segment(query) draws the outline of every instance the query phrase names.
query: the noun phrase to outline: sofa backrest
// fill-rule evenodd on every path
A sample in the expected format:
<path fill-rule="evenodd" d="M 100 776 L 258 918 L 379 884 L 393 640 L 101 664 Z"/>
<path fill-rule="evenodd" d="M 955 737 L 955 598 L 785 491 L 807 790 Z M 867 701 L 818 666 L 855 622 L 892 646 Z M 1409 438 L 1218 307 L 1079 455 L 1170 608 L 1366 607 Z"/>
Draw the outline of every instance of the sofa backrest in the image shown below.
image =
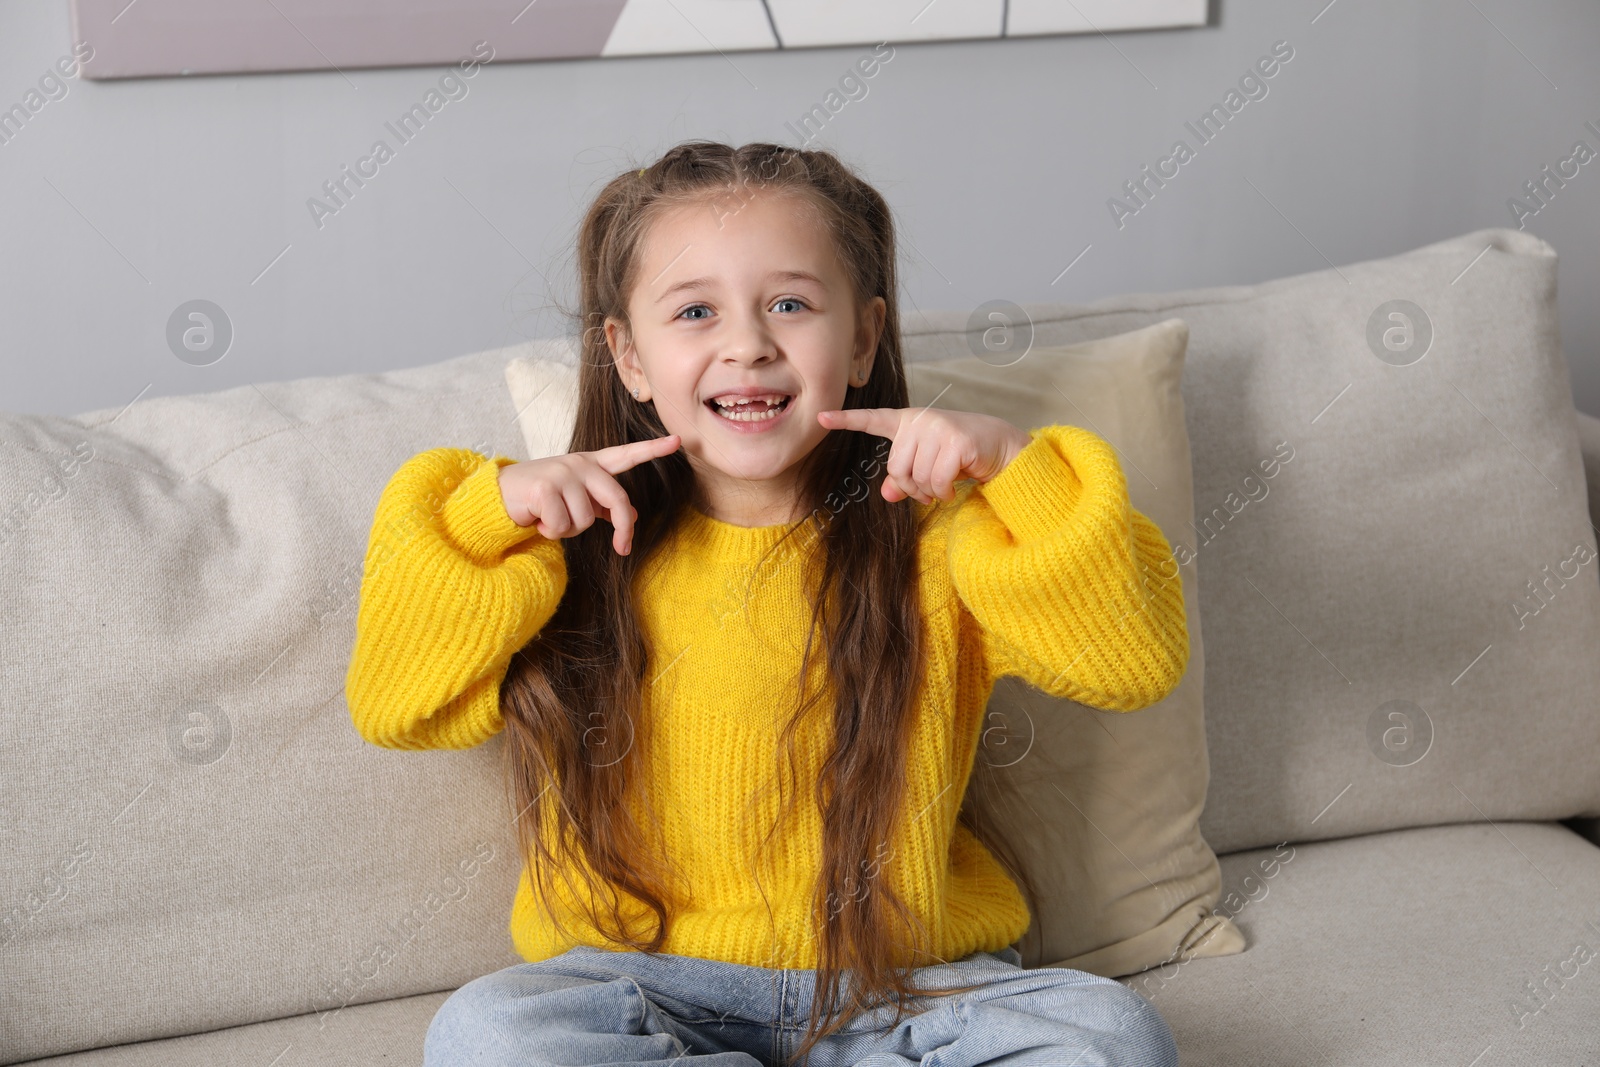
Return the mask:
<path fill-rule="evenodd" d="M 1568 375 L 1558 336 L 1555 249 L 1528 233 L 1493 227 L 1389 257 L 1249 285 L 1117 296 L 1085 306 L 1033 304 L 1012 311 L 1039 345 L 1056 345 L 1117 334 L 1179 315 L 1191 329 L 1182 388 L 1194 467 L 1195 522 L 1186 530 L 1167 531 L 1176 551 L 1196 554 L 1205 642 L 1207 735 L 1212 777 L 1200 828 L 1217 852 L 1440 823 L 1600 814 L 1600 704 L 1600 582 Z M 973 325 L 967 312 L 908 314 L 902 328 L 910 361 L 966 354 Z"/>

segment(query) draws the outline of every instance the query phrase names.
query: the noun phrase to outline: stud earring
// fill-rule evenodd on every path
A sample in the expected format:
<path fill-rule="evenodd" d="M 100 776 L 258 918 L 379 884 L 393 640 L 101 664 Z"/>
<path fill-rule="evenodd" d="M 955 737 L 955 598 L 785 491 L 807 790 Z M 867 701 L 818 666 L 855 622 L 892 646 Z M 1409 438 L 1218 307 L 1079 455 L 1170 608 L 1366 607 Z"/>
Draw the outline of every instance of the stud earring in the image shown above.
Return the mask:
<path fill-rule="evenodd" d="M 631 391 L 633 398 L 637 400 L 639 395 L 639 389 L 635 387 Z"/>

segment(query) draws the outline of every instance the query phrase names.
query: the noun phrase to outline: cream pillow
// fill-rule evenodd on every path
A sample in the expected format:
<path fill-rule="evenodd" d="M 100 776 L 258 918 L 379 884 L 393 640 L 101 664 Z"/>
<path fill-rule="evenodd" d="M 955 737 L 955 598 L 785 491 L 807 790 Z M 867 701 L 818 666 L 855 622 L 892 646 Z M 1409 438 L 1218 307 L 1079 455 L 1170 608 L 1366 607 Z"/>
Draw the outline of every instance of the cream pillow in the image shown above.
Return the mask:
<path fill-rule="evenodd" d="M 973 805 L 1001 827 L 1042 893 L 1034 922 L 1018 946 L 1025 965 L 1057 965 L 1117 978 L 1173 960 L 1242 952 L 1245 938 L 1229 917 L 1216 912 L 1221 887 L 1219 862 L 1198 828 L 1210 778 L 1203 712 L 1204 662 L 1195 557 L 1186 553 L 1177 573 L 1183 586 L 1191 654 L 1186 676 L 1165 700 L 1133 713 L 1107 712 L 1045 694 L 1018 678 L 1001 678 L 989 702 L 990 721 L 968 791 Z M 1023 429 L 1067 423 L 1091 429 L 1113 445 L 1122 464 L 1132 505 L 1177 543 L 1194 517 L 1190 454 L 1180 387 L 1189 335 L 1183 319 L 1171 318 L 1136 331 L 1072 345 L 1030 348 L 1018 361 L 1000 366 L 978 357 L 907 362 L 911 403 L 994 414 Z"/>
<path fill-rule="evenodd" d="M 1219 861 L 1198 830 L 1209 775 L 1202 701 L 1204 663 L 1193 558 L 1177 570 L 1184 589 L 1191 654 L 1187 675 L 1164 701 L 1133 713 L 1106 712 L 1047 695 L 1017 678 L 1003 678 L 996 686 L 968 793 L 970 805 L 1004 833 L 1041 893 L 1033 923 L 1018 945 L 1025 966 L 1055 965 L 1118 978 L 1170 961 L 1240 952 L 1246 943 L 1231 919 L 1215 911 L 1221 889 Z M 1022 429 L 1066 423 L 1091 428 L 1118 449 L 1133 505 L 1169 534 L 1186 528 L 1194 513 L 1189 448 L 1179 387 L 1188 338 L 1186 323 L 1175 318 L 1123 335 L 1067 346 L 1035 348 L 1010 366 L 997 366 L 977 357 L 906 364 L 912 404 L 995 414 Z M 570 347 L 565 361 L 519 357 L 507 362 L 506 377 L 530 459 L 565 451 L 575 415 L 577 368 Z"/>

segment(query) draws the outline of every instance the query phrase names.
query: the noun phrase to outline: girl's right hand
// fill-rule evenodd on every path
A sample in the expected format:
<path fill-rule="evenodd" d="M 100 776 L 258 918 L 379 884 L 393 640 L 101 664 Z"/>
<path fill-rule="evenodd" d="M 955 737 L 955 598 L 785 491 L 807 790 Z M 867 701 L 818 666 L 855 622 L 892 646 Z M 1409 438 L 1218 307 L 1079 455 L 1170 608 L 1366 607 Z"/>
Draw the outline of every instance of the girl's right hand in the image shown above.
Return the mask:
<path fill-rule="evenodd" d="M 598 514 L 614 526 L 613 546 L 620 555 L 631 551 L 631 536 L 637 515 L 620 483 L 612 476 L 649 460 L 674 453 L 682 443 L 675 433 L 663 437 L 619 445 L 588 452 L 577 452 L 509 464 L 499 470 L 498 482 L 507 513 L 518 526 L 536 525 L 539 533 L 550 540 L 575 536 L 590 527 Z"/>

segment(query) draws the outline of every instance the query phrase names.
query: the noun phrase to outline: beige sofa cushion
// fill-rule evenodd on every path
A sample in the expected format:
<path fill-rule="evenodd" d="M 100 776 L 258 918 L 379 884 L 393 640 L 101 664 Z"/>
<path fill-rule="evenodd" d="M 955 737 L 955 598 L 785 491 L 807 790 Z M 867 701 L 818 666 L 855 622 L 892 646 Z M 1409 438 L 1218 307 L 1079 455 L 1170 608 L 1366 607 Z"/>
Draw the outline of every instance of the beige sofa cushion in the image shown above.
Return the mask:
<path fill-rule="evenodd" d="M 388 374 L 311 378 L 188 396 L 151 398 L 70 418 L 0 414 L 0 692 L 0 1064 L 299 1015 L 334 1034 L 363 1027 L 345 1015 L 357 1005 L 446 989 L 515 962 L 506 917 L 518 873 L 497 745 L 480 751 L 399 753 L 367 745 L 353 729 L 343 698 L 361 569 L 376 500 L 395 469 L 416 452 L 448 444 L 516 455 L 522 446 L 503 376 L 505 354 L 468 356 Z"/>
<path fill-rule="evenodd" d="M 1223 909 L 1249 937 L 1250 949 L 1233 957 L 1177 963 L 1123 979 L 1157 1008 L 1174 1033 L 1183 1067 L 1297 1067 L 1332 1064 L 1372 1067 L 1539 1067 L 1595 1064 L 1600 1029 L 1600 850 L 1558 823 L 1479 823 L 1413 828 L 1331 841 L 1284 845 L 1223 855 Z"/>
<path fill-rule="evenodd" d="M 1206 714 L 1212 784 L 1200 829 L 1217 852 L 1435 823 L 1600 815 L 1600 702 L 1600 591 L 1567 370 L 1558 338 L 1555 251 L 1532 234 L 1494 227 L 1389 257 L 1248 285 L 1111 297 L 1087 306 L 1024 305 L 1038 346 L 1114 335 L 1180 315 L 1191 329 L 1182 389 L 1193 453 L 1196 524 L 1173 550 L 1197 555 L 1206 639 Z M 904 330 L 909 360 L 968 355 L 967 314 L 934 312 L 908 315 Z M 1405 343 L 1404 322 L 1385 318 L 1394 300 L 1422 308 L 1408 352 L 1385 348 Z"/>
<path fill-rule="evenodd" d="M 1114 714 L 1046 695 L 1018 678 L 1002 678 L 992 696 L 969 794 L 976 809 L 1007 835 L 1040 891 L 1034 922 L 1019 945 L 1025 965 L 1056 964 L 1110 976 L 1130 974 L 1168 960 L 1241 951 L 1244 940 L 1230 921 L 1213 913 L 1219 890 L 1217 859 L 1198 830 L 1208 782 L 1203 705 L 1204 659 L 1193 561 L 1177 572 L 1185 590 L 1191 654 L 1187 675 L 1168 698 L 1136 713 Z M 1060 348 L 1036 347 L 1021 358 L 993 360 L 973 356 L 912 365 L 907 374 L 912 403 L 997 415 L 1024 429 L 1058 423 L 1090 427 L 1118 449 L 1133 505 L 1164 529 L 1181 535 L 1192 516 L 1189 451 L 1180 388 L 1188 330 L 1174 318 L 1124 335 Z M 565 452 L 576 411 L 576 356 L 569 348 L 561 362 L 520 358 L 507 362 L 506 375 L 530 457 Z"/>
<path fill-rule="evenodd" d="M 231 1067 L 242 1064 L 263 1067 L 355 1067 L 372 1064 L 421 1065 L 426 1033 L 432 1018 L 453 990 L 349 1006 L 332 1018 L 312 1013 L 154 1041 L 142 1042 L 28 1061 L 31 1067 Z"/>

